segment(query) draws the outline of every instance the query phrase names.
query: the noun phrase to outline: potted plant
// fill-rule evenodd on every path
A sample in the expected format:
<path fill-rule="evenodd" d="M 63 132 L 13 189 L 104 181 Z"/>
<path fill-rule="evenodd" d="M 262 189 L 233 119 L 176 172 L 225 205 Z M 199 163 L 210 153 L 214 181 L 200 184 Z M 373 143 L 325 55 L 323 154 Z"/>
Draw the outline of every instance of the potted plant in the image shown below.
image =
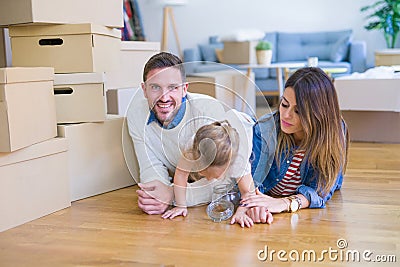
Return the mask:
<path fill-rule="evenodd" d="M 383 30 L 387 48 L 395 48 L 396 41 L 400 30 L 400 0 L 380 0 L 371 5 L 365 6 L 360 9 L 361 12 L 372 10 L 373 12 L 365 18 L 368 19 L 375 19 L 365 26 L 365 30 Z"/>
<path fill-rule="evenodd" d="M 260 40 L 256 46 L 255 48 L 256 50 L 257 63 L 261 65 L 267 65 L 271 64 L 272 56 L 272 44 L 269 42 L 264 40 Z"/>

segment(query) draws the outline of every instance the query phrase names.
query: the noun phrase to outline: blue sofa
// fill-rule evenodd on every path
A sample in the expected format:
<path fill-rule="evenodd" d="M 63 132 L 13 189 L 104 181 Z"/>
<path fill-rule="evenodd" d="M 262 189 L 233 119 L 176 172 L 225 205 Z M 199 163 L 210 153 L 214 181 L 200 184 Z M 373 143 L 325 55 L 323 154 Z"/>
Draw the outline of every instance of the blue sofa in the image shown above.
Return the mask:
<path fill-rule="evenodd" d="M 265 34 L 264 39 L 270 41 L 273 46 L 273 54 L 272 63 L 299 62 L 306 64 L 308 57 L 315 56 L 319 58 L 318 66 L 322 68 L 347 68 L 348 72 L 337 75 L 345 75 L 354 72 L 364 72 L 366 69 L 366 43 L 363 41 L 352 41 L 352 30 L 345 30 L 341 31 L 307 32 L 299 33 L 277 32 L 269 32 Z M 218 36 L 210 36 L 208 44 L 199 44 L 198 47 L 184 49 L 184 58 L 187 74 L 222 70 L 230 67 L 222 64 L 214 64 L 218 62 L 215 49 L 223 49 L 223 43 L 219 41 Z M 261 91 L 277 91 L 276 71 L 273 69 L 258 69 L 253 69 L 255 76 L 255 82 Z M 234 65 L 229 66 L 240 69 L 240 66 Z"/>

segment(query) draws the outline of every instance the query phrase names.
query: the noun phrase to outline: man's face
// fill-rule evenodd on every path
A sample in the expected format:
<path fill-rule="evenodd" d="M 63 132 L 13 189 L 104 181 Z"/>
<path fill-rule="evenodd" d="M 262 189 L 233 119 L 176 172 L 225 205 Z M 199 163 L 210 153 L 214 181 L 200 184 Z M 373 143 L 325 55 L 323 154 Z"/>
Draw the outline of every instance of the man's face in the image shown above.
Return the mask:
<path fill-rule="evenodd" d="M 147 74 L 147 81 L 141 85 L 145 95 L 148 101 L 148 105 L 155 114 L 158 120 L 166 127 L 174 118 L 182 102 L 182 98 L 186 95 L 188 84 L 182 81 L 181 73 L 178 68 L 168 67 L 170 68 L 154 69 Z"/>

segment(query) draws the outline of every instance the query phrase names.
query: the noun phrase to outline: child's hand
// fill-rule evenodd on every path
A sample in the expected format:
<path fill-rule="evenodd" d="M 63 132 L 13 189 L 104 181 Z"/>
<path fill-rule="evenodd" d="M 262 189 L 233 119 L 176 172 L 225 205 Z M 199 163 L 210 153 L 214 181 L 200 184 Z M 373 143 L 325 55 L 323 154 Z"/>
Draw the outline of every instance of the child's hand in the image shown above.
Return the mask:
<path fill-rule="evenodd" d="M 162 218 L 167 219 L 167 218 L 172 219 L 177 216 L 179 216 L 181 215 L 185 217 L 187 214 L 187 208 L 185 207 L 174 207 L 174 208 L 165 212 L 162 216 Z"/>
<path fill-rule="evenodd" d="M 246 214 L 247 208 L 243 207 L 238 207 L 236 212 L 232 218 L 230 224 L 238 223 L 242 228 L 245 226 L 249 227 L 249 228 L 253 226 L 253 220 Z"/>

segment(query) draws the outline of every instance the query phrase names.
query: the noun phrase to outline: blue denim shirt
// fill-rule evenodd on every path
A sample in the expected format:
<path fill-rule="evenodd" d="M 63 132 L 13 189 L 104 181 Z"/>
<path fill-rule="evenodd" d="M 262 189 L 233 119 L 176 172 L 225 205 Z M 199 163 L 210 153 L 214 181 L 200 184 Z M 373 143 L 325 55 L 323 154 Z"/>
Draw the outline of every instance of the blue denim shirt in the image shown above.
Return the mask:
<path fill-rule="evenodd" d="M 147 125 L 151 123 L 152 122 L 156 122 L 163 128 L 168 129 L 172 129 L 178 125 L 182 120 L 184 116 L 186 108 L 186 96 L 182 98 L 182 103 L 179 108 L 179 109 L 173 120 L 167 125 L 169 126 L 164 126 L 157 118 L 155 114 L 151 109 L 150 112 L 149 118 L 147 122 Z"/>
<path fill-rule="evenodd" d="M 282 180 L 291 162 L 294 155 L 295 149 L 288 151 L 281 156 L 280 160 L 280 169 L 278 169 L 277 159 L 275 157 L 276 136 L 274 141 L 273 136 L 269 134 L 270 138 L 265 138 L 266 133 L 279 131 L 279 127 L 275 127 L 275 125 L 279 125 L 279 119 L 276 114 L 266 114 L 258 120 L 253 129 L 253 143 L 252 168 L 252 173 L 255 184 L 259 186 L 262 184 L 261 191 L 266 192 L 270 190 Z M 323 197 L 317 192 L 317 187 L 318 175 L 309 162 L 307 158 L 304 158 L 300 168 L 301 184 L 297 189 L 296 192 L 305 196 L 310 202 L 309 208 L 324 208 L 326 203 L 332 196 L 335 190 L 340 189 L 343 181 L 343 175 L 341 171 L 338 176 L 334 184 L 329 191 L 329 193 Z M 266 142 L 270 142 L 271 144 L 265 143 Z"/>

